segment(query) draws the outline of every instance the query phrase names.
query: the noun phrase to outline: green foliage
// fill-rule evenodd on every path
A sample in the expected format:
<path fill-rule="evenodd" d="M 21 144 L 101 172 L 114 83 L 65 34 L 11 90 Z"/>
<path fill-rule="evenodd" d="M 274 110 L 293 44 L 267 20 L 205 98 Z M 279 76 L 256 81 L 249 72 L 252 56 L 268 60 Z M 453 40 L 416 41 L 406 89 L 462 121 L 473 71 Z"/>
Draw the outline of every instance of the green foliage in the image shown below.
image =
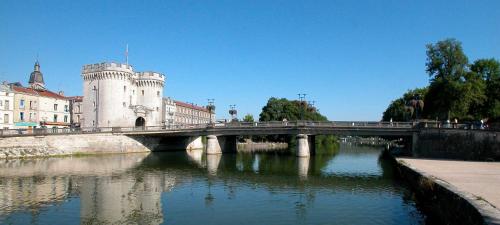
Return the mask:
<path fill-rule="evenodd" d="M 417 88 L 412 90 L 408 90 L 402 97 L 395 100 L 391 103 L 383 114 L 382 121 L 388 121 L 392 118 L 393 121 L 409 121 L 417 117 L 417 112 L 420 116 L 423 107 L 419 107 L 411 104 L 411 102 L 415 100 L 416 96 L 420 96 L 420 99 L 424 101 L 425 96 L 428 90 L 427 88 Z"/>
<path fill-rule="evenodd" d="M 500 118 L 500 62 L 494 59 L 481 59 L 475 61 L 470 67 L 471 73 L 474 73 L 478 77 L 485 81 L 484 87 L 485 99 L 482 111 L 483 115 L 490 118 Z"/>
<path fill-rule="evenodd" d="M 460 42 L 454 39 L 447 39 L 433 44 L 427 45 L 427 55 L 426 70 L 431 78 L 428 95 L 426 97 L 426 116 L 433 118 L 448 119 L 451 117 L 457 117 L 462 118 L 467 115 L 470 102 L 467 93 L 462 92 L 467 89 L 463 84 L 467 73 L 468 60 L 463 51 Z"/>
<path fill-rule="evenodd" d="M 440 41 L 435 44 L 427 44 L 427 55 L 426 70 L 429 75 L 433 80 L 450 81 L 456 81 L 460 80 L 465 73 L 468 63 L 468 59 L 465 55 L 462 49 L 460 42 L 454 39 L 445 39 L 447 40 Z"/>
<path fill-rule="evenodd" d="M 308 121 L 329 121 L 326 117 L 320 114 L 315 107 L 308 105 L 305 101 L 290 100 L 283 98 L 278 99 L 278 98 L 271 97 L 263 108 L 259 119 L 261 121 L 282 121 L 285 119 L 288 121 L 307 120 Z M 261 136 L 254 136 L 253 141 L 270 141 L 285 142 L 289 143 L 289 148 L 294 148 L 295 144 L 295 138 L 291 136 L 285 135 L 274 135 L 265 137 Z M 320 137 L 319 142 L 327 144 L 330 143 L 336 143 L 337 141 L 335 137 L 331 136 L 326 136 L 324 137 Z"/>
<path fill-rule="evenodd" d="M 267 102 L 266 106 L 264 106 L 260 115 L 259 121 L 281 121 L 285 119 L 289 121 L 305 120 L 312 121 L 327 121 L 327 118 L 319 113 L 315 107 L 308 105 L 305 101 L 290 100 L 283 98 L 280 99 L 272 97 Z"/>
<path fill-rule="evenodd" d="M 254 122 L 254 118 L 252 114 L 246 114 L 243 119 L 244 122 Z"/>
<path fill-rule="evenodd" d="M 464 53 L 460 42 L 454 39 L 448 39 L 427 45 L 427 54 L 426 71 L 431 79 L 429 85 L 422 94 L 425 107 L 420 118 L 443 120 L 457 118 L 460 120 L 476 120 L 484 118 L 496 118 L 500 117 L 500 63 L 494 59 L 479 59 L 469 66 L 467 57 Z M 416 117 L 411 111 L 417 108 L 408 108 L 408 96 L 412 95 L 411 90 L 401 98 L 397 99 L 390 104 L 383 115 L 383 120 L 388 121 L 391 117 L 395 121 L 407 121 Z"/>

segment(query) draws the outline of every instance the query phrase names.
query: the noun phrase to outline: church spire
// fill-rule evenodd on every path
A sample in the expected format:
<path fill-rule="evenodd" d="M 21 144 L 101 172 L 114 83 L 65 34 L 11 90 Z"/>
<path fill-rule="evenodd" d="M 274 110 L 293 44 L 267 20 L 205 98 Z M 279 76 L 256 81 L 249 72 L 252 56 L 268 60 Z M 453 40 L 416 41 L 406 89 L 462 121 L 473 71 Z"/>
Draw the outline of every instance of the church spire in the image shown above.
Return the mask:
<path fill-rule="evenodd" d="M 40 70 L 40 65 L 38 59 L 37 59 L 34 65 L 34 70 L 30 75 L 29 84 L 31 88 L 36 89 L 45 89 L 45 85 L 43 77 L 43 75 Z"/>

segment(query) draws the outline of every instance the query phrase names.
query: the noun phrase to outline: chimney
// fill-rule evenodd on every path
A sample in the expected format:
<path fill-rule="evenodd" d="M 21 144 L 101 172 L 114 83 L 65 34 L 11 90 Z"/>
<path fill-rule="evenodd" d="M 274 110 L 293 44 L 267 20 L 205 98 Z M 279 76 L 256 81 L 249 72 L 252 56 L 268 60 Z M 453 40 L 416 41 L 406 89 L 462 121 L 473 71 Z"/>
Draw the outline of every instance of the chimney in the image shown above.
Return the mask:
<path fill-rule="evenodd" d="M 59 91 L 58 94 L 62 96 L 64 96 L 64 92 L 63 91 Z"/>

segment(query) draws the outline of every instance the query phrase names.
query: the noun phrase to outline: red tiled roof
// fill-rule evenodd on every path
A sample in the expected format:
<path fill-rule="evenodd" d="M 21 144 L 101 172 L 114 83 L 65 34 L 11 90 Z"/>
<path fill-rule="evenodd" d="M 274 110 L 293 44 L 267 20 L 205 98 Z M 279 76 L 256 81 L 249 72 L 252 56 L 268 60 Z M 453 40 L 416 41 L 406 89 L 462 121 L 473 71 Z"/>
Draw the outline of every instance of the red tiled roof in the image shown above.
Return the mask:
<path fill-rule="evenodd" d="M 23 87 L 17 86 L 13 86 L 13 90 L 17 92 L 19 92 L 34 95 L 38 95 L 40 96 L 53 98 L 67 100 L 68 98 L 66 97 L 50 91 L 48 90 L 37 90 L 30 88 Z"/>
<path fill-rule="evenodd" d="M 199 106 L 191 104 L 190 104 L 183 102 L 175 100 L 173 101 L 177 104 L 175 105 L 181 106 L 183 107 L 197 110 L 202 111 L 209 112 L 207 111 L 209 110 L 204 107 Z"/>

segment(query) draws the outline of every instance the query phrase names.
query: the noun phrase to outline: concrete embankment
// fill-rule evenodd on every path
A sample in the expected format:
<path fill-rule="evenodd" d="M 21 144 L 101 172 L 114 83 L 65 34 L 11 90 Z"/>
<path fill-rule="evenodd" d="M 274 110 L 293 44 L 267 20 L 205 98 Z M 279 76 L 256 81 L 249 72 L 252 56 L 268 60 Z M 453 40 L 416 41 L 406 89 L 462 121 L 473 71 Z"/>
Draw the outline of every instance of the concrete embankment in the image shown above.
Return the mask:
<path fill-rule="evenodd" d="M 500 161 L 500 132 L 496 131 L 480 130 L 443 129 L 431 129 L 423 129 L 414 135 L 413 140 L 413 146 L 414 144 L 412 155 L 416 157 L 427 158 L 438 158 L 455 159 L 470 160 L 493 161 Z"/>
<path fill-rule="evenodd" d="M 48 156 L 82 154 L 115 153 L 144 152 L 149 152 L 154 149 L 159 145 L 159 139 L 148 137 L 130 137 L 120 134 L 102 133 L 100 134 L 56 135 L 38 136 L 8 137 L 0 138 L 0 158 L 12 158 L 27 157 Z"/>
<path fill-rule="evenodd" d="M 253 142 L 248 142 L 244 143 L 238 143 L 237 146 L 237 151 L 240 152 L 268 152 L 273 151 L 271 152 L 287 151 L 288 149 L 288 144 L 286 143 L 271 143 L 263 142 L 265 143 Z"/>
<path fill-rule="evenodd" d="M 500 192 L 497 191 L 500 186 L 500 163 L 486 162 L 474 162 L 443 160 L 435 160 L 404 158 L 393 158 L 399 175 L 404 180 L 409 183 L 416 193 L 417 197 L 423 204 L 424 209 L 433 216 L 445 224 L 500 224 Z"/>

